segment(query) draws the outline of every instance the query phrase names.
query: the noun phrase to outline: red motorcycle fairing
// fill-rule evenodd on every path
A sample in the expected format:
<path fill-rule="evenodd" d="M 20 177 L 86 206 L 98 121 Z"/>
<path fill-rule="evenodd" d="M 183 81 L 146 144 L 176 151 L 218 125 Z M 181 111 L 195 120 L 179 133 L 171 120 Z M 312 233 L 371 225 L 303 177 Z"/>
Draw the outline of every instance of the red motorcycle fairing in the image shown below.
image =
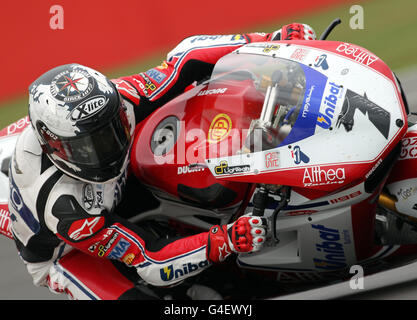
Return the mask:
<path fill-rule="evenodd" d="M 227 144 L 226 150 L 236 148 L 236 141 L 240 142 L 241 136 L 238 140 L 228 139 L 220 140 L 219 135 L 226 135 L 222 132 L 229 133 L 232 129 L 229 122 L 239 127 L 241 112 L 255 115 L 258 111 L 251 109 L 251 95 L 260 94 L 252 87 L 231 86 L 227 88 L 229 96 L 219 96 L 215 93 L 224 89 L 221 85 L 206 91 L 207 86 L 203 85 L 190 90 L 168 103 L 163 107 L 153 113 L 137 130 L 131 157 L 131 166 L 135 175 L 145 184 L 163 191 L 168 196 L 210 209 L 220 209 L 234 206 L 242 201 L 246 197 L 251 184 L 217 180 L 210 172 L 205 164 L 206 155 L 212 153 L 217 154 L 217 143 Z M 231 106 L 227 114 L 218 114 L 214 106 L 219 103 L 225 103 Z M 209 122 L 201 117 L 203 111 L 211 113 L 213 119 Z M 168 130 L 168 136 L 157 137 L 158 130 Z M 155 148 L 167 149 L 160 154 L 155 154 Z M 166 141 L 171 144 L 166 146 L 161 143 Z M 236 104 L 232 104 L 235 99 L 240 101 Z M 200 126 L 204 127 L 204 131 L 198 130 Z M 232 134 L 240 135 L 237 130 Z M 209 142 L 209 135 L 214 140 Z M 161 138 L 168 140 L 156 141 Z M 250 123 L 243 123 L 243 127 Z M 205 136 L 200 136 L 203 131 Z M 169 139 L 173 139 L 170 143 Z"/>
<path fill-rule="evenodd" d="M 401 140 L 401 150 L 399 154 L 398 160 L 395 164 L 389 176 L 385 186 L 384 202 L 387 207 L 399 215 L 408 222 L 415 225 L 417 222 L 417 125 L 413 124 Z"/>
<path fill-rule="evenodd" d="M 9 185 L 8 175 L 7 174 L 10 162 L 18 136 L 30 124 L 29 117 L 27 116 L 20 119 L 0 130 L 0 233 L 13 240 L 13 235 L 11 231 L 11 221 L 8 207 Z"/>
<path fill-rule="evenodd" d="M 185 205 L 219 209 L 228 207 L 253 196 L 253 192 L 247 193 L 248 188 L 256 183 L 292 186 L 291 202 L 278 214 L 277 225 L 280 243 L 269 245 L 256 254 L 239 257 L 239 266 L 281 272 L 327 272 L 345 268 L 350 265 L 385 258 L 403 250 L 417 250 L 416 246 L 381 246 L 373 242 L 377 199 L 399 152 L 399 144 L 407 129 L 406 113 L 399 87 L 393 74 L 383 61 L 365 49 L 348 43 L 327 41 L 279 41 L 272 43 L 259 43 L 249 44 L 221 59 L 216 66 L 211 80 L 190 90 L 168 103 L 148 117 L 137 133 L 134 143 L 131 160 L 133 171 L 140 180 L 167 198 L 186 201 Z M 259 70 L 240 60 L 234 64 L 232 60 L 242 58 L 244 54 L 280 58 L 298 63 L 306 76 L 304 99 L 298 119 L 310 112 L 308 135 L 299 124 L 300 138 L 260 152 L 246 152 L 244 143 L 253 120 L 260 118 L 265 91 L 259 90 L 264 80 L 270 81 L 273 75 L 269 74 L 256 80 L 251 75 Z M 233 190 L 235 196 L 218 199 L 222 190 Z M 222 187 L 214 197 L 208 191 L 219 183 Z M 333 238 L 333 247 L 340 249 L 326 252 L 321 246 L 329 245 Z M 339 114 L 350 116 L 350 120 L 343 123 Z M 251 212 L 251 202 L 240 209 Z M 350 108 L 355 101 L 362 107 Z M 377 121 L 378 115 L 390 121 Z M 252 65 L 269 65 L 261 61 Z M 212 153 L 213 146 L 218 146 L 217 152 Z M 273 213 L 273 205 L 265 211 Z M 164 151 L 155 152 L 159 145 Z M 330 101 L 333 111 L 328 110 Z M 334 93 L 337 99 L 330 97 Z"/>

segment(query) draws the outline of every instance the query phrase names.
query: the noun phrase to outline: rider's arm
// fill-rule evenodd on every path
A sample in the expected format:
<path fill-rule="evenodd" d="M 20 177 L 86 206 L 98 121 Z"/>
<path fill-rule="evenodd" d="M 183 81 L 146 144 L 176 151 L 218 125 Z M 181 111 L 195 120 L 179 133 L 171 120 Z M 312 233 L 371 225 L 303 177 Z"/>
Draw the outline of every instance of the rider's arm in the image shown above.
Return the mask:
<path fill-rule="evenodd" d="M 210 76 L 215 64 L 220 58 L 246 44 L 252 42 L 259 42 L 284 39 L 314 39 L 314 32 L 309 26 L 298 24 L 290 24 L 273 33 L 255 33 L 228 35 L 199 35 L 186 38 L 180 43 L 167 55 L 167 59 L 162 64 L 147 71 L 134 75 L 112 80 L 116 85 L 122 95 L 136 105 L 135 111 L 137 123 L 141 121 L 153 111 L 184 91 L 190 85 L 203 80 Z"/>
<path fill-rule="evenodd" d="M 146 230 L 116 215 L 103 210 L 93 215 L 85 210 L 77 200 L 71 195 L 62 195 L 55 203 L 46 221 L 47 226 L 61 239 L 73 247 L 91 255 L 102 258 L 115 259 L 123 262 L 127 265 L 136 268 L 137 272 L 146 282 L 158 286 L 165 286 L 181 281 L 202 271 L 212 263 L 220 262 L 233 252 L 250 252 L 258 250 L 264 239 L 265 231 L 259 218 L 242 217 L 234 224 L 222 226 L 213 226 L 209 232 L 203 232 L 189 237 L 165 239 L 158 238 Z"/>

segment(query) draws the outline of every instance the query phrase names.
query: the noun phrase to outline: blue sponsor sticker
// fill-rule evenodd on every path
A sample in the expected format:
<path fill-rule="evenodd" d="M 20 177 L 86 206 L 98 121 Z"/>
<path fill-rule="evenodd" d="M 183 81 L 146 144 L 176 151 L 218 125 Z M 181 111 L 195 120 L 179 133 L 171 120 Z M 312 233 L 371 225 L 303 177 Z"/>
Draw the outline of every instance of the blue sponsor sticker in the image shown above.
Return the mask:
<path fill-rule="evenodd" d="M 330 67 L 329 66 L 327 62 L 327 56 L 326 54 L 322 54 L 316 58 L 316 61 L 314 65 L 316 67 L 320 67 L 324 70 L 326 70 Z"/>
<path fill-rule="evenodd" d="M 311 136 L 315 133 L 317 120 L 324 91 L 328 78 L 320 72 L 302 64 L 299 64 L 305 73 L 306 83 L 306 89 L 303 102 L 302 107 L 292 129 L 288 135 L 280 145 L 283 146 L 302 140 Z"/>
<path fill-rule="evenodd" d="M 209 264 L 207 260 L 203 260 L 197 263 L 185 263 L 181 266 L 183 267 L 176 268 L 175 269 L 173 265 L 165 266 L 166 267 L 160 269 L 160 274 L 161 280 L 165 281 L 169 281 L 173 279 L 177 279 L 194 272 L 199 271 L 203 268 L 207 267 Z"/>
<path fill-rule="evenodd" d="M 347 267 L 345 252 L 344 247 L 339 230 L 331 228 L 328 228 L 323 225 L 312 225 L 312 228 L 318 230 L 320 238 L 320 243 L 316 243 L 316 256 L 313 260 L 316 269 L 327 270 L 335 270 Z"/>
<path fill-rule="evenodd" d="M 126 252 L 129 247 L 130 247 L 130 243 L 126 240 L 122 238 L 116 244 L 110 253 L 109 252 L 108 258 L 115 259 L 121 259 Z"/>
<path fill-rule="evenodd" d="M 331 127 L 332 121 L 334 117 L 334 114 L 338 100 L 338 95 L 339 97 L 342 90 L 341 87 L 337 84 L 333 82 L 329 82 L 329 91 L 326 95 L 323 101 L 325 107 L 323 113 L 319 112 L 317 119 L 317 125 L 324 129 L 328 129 Z"/>
<path fill-rule="evenodd" d="M 306 163 L 307 163 L 311 160 L 310 159 L 304 152 L 302 152 L 300 147 L 299 146 L 295 146 L 293 150 L 291 151 L 291 155 L 294 160 L 295 165 L 296 164 L 300 164 L 301 162 Z"/>
<path fill-rule="evenodd" d="M 166 77 L 167 76 L 163 73 L 155 69 L 151 69 L 147 71 L 146 74 L 147 75 L 151 78 L 155 80 L 157 83 L 161 83 Z"/>

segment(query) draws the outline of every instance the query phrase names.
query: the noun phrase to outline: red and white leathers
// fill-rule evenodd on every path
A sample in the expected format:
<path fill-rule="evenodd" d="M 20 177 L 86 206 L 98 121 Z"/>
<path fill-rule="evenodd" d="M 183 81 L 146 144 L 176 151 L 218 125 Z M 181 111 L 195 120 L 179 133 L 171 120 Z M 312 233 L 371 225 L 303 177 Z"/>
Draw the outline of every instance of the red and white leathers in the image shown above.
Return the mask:
<path fill-rule="evenodd" d="M 64 292 L 75 299 L 113 299 L 128 297 L 135 285 L 120 273 L 109 260 L 114 259 L 134 268 L 142 279 L 155 286 L 165 286 L 177 283 L 204 270 L 212 263 L 220 262 L 232 252 L 248 252 L 257 250 L 265 235 L 262 225 L 257 218 L 241 217 L 239 226 L 214 226 L 210 231 L 175 240 L 155 239 L 148 231 L 129 222 L 114 213 L 123 195 L 127 177 L 127 172 L 115 182 L 101 184 L 89 184 L 67 176 L 52 165 L 42 150 L 30 126 L 19 137 L 11 164 L 9 209 L 11 214 L 13 233 L 21 256 L 34 280 L 35 285 L 45 285 L 55 292 Z M 130 110 L 130 120 L 135 119 L 136 125 L 157 108 L 184 91 L 187 86 L 209 76 L 218 59 L 246 43 L 272 40 L 273 34 L 254 33 L 239 35 L 193 36 L 184 40 L 168 54 L 168 58 L 159 66 L 139 74 L 112 80 L 124 98 L 126 107 Z M 241 236 L 246 237 L 245 246 L 238 241 Z"/>

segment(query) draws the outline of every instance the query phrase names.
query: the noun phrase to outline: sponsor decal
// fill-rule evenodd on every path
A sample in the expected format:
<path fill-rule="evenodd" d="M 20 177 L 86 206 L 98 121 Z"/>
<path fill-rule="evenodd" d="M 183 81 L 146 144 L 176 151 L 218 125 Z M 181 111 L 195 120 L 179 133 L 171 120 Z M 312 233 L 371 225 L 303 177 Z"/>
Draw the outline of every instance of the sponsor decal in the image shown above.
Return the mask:
<path fill-rule="evenodd" d="M 329 67 L 327 61 L 327 56 L 326 54 L 322 54 L 316 58 L 314 66 L 316 67 L 320 67 L 324 70 L 327 70 Z"/>
<path fill-rule="evenodd" d="M 240 34 L 234 34 L 236 35 L 232 35 L 231 40 L 232 41 L 239 40 L 243 40 L 244 38 L 244 36 Z"/>
<path fill-rule="evenodd" d="M 279 166 L 279 153 L 277 152 L 270 152 L 265 154 L 265 168 L 271 169 L 280 167 Z"/>
<path fill-rule="evenodd" d="M 305 118 L 306 118 L 308 113 L 309 113 L 310 104 L 311 100 L 311 97 L 315 87 L 316 86 L 312 85 L 309 90 L 306 98 L 305 101 L 302 113 L 302 117 Z"/>
<path fill-rule="evenodd" d="M 278 50 L 281 47 L 278 45 L 266 45 L 262 51 L 266 53 L 270 53 L 269 52 Z"/>
<path fill-rule="evenodd" d="M 333 270 L 343 268 L 347 266 L 343 243 L 341 243 L 341 236 L 339 230 L 325 227 L 324 225 L 312 225 L 312 228 L 318 230 L 321 242 L 315 245 L 318 257 L 313 259 L 316 269 Z"/>
<path fill-rule="evenodd" d="M 370 178 L 369 177 L 376 169 L 382 162 L 382 159 L 379 159 L 377 162 L 365 176 L 366 179 Z"/>
<path fill-rule="evenodd" d="M 118 232 L 114 232 L 114 233 L 107 243 L 104 245 L 99 245 L 98 247 L 98 251 L 97 255 L 100 257 L 103 257 L 105 254 L 110 248 L 116 240 L 117 239 L 119 234 Z"/>
<path fill-rule="evenodd" d="M 96 194 L 96 207 L 100 207 L 103 206 L 103 192 L 101 191 L 97 191 Z"/>
<path fill-rule="evenodd" d="M 97 242 L 88 247 L 88 251 L 92 253 L 95 253 L 93 252 L 97 249 L 99 242 Z"/>
<path fill-rule="evenodd" d="M 182 264 L 182 268 L 174 269 L 174 266 L 172 265 L 167 266 L 161 269 L 160 270 L 160 274 L 161 280 L 166 281 L 170 281 L 174 279 L 177 279 L 184 276 L 194 272 L 198 271 L 202 268 L 206 267 L 209 264 L 207 260 L 204 260 L 194 264 L 192 263 Z"/>
<path fill-rule="evenodd" d="M 219 253 L 219 261 L 221 262 L 225 260 L 231 253 L 231 251 L 229 251 L 226 243 L 225 243 L 222 245 L 224 246 L 218 247 Z"/>
<path fill-rule="evenodd" d="M 208 40 L 212 41 L 227 37 L 229 37 L 229 35 L 204 35 L 200 36 L 196 36 L 189 42 L 192 43 L 199 41 L 204 41 Z M 234 34 L 236 35 L 232 35 L 230 39 L 232 41 L 238 40 L 242 40 L 244 39 L 243 35 L 239 34 Z"/>
<path fill-rule="evenodd" d="M 136 82 L 136 83 L 140 89 L 141 89 L 145 96 L 149 96 L 149 92 L 145 85 L 145 84 L 141 81 L 146 79 L 143 79 L 143 78 L 139 80 L 135 78 L 133 78 L 133 81 Z"/>
<path fill-rule="evenodd" d="M 61 101 L 68 102 L 74 102 L 82 99 L 90 94 L 94 87 L 94 78 L 86 71 L 81 69 L 77 69 L 73 71 L 67 70 L 62 72 L 55 76 L 52 81 L 50 87 L 50 91 L 53 96 L 57 99 Z"/>
<path fill-rule="evenodd" d="M 208 142 L 211 143 L 216 143 L 226 138 L 230 132 L 232 127 L 232 121 L 230 117 L 226 114 L 222 113 L 223 114 L 218 114 L 212 121 L 208 131 Z"/>
<path fill-rule="evenodd" d="M 91 184 L 85 184 L 83 188 L 83 202 L 85 209 L 89 210 L 93 207 L 95 199 L 93 187 Z"/>
<path fill-rule="evenodd" d="M 210 232 L 211 230 L 211 233 L 216 234 L 218 232 L 219 228 L 215 226 L 216 227 L 211 228 Z"/>
<path fill-rule="evenodd" d="M 161 65 L 160 65 L 155 68 L 163 70 L 168 68 L 168 65 L 166 61 L 163 61 Z"/>
<path fill-rule="evenodd" d="M 104 218 L 102 217 L 96 217 L 94 218 L 90 218 L 78 220 L 73 223 L 72 224 L 69 229 L 68 233 L 69 237 L 70 238 L 75 241 L 78 241 L 83 239 L 89 237 L 99 231 L 104 225 Z"/>
<path fill-rule="evenodd" d="M 305 163 L 309 163 L 310 159 L 306 154 L 302 152 L 300 147 L 299 146 L 295 146 L 291 152 L 291 155 L 293 159 L 295 164 L 300 164 L 301 162 Z"/>
<path fill-rule="evenodd" d="M 330 203 L 337 203 L 342 202 L 347 200 L 352 199 L 362 194 L 361 191 L 358 190 L 358 191 L 352 193 L 348 195 L 342 196 L 335 199 L 330 200 Z"/>
<path fill-rule="evenodd" d="M 21 132 L 26 126 L 30 124 L 30 121 L 29 116 L 27 116 L 11 124 L 7 127 L 6 134 L 9 135 Z"/>
<path fill-rule="evenodd" d="M 44 125 L 43 124 L 40 128 L 41 131 L 43 135 L 46 139 L 47 140 L 49 140 L 50 137 L 52 140 L 57 140 L 58 138 L 59 137 L 52 132 Z"/>
<path fill-rule="evenodd" d="M 197 94 L 198 96 L 209 95 L 218 94 L 222 94 L 226 92 L 227 90 L 227 88 L 217 88 L 219 89 L 202 90 Z"/>
<path fill-rule="evenodd" d="M 224 160 L 220 162 L 220 164 L 218 166 L 214 167 L 214 170 L 217 175 L 229 175 L 238 173 L 242 173 L 250 171 L 250 167 L 249 165 L 245 165 L 229 166 L 227 161 Z"/>
<path fill-rule="evenodd" d="M 166 74 L 165 74 L 158 70 L 154 68 L 147 71 L 146 72 L 147 75 L 151 78 L 155 80 L 158 84 L 160 83 L 166 78 Z"/>
<path fill-rule="evenodd" d="M 332 123 L 332 121 L 336 107 L 338 99 L 338 95 L 341 93 L 341 89 L 339 85 L 338 85 L 333 82 L 329 83 L 330 87 L 330 91 L 325 97 L 323 101 L 324 106 L 325 105 L 324 109 L 324 113 L 319 112 L 318 114 L 317 121 L 317 125 L 322 128 L 325 129 L 329 129 Z"/>
<path fill-rule="evenodd" d="M 140 76 L 145 80 L 145 84 L 144 86 L 146 90 L 154 91 L 158 88 L 156 86 L 152 81 L 146 74 L 147 73 L 140 73 Z"/>
<path fill-rule="evenodd" d="M 200 172 L 205 170 L 205 167 L 204 167 L 197 165 L 191 166 L 193 165 L 188 165 L 190 166 L 181 166 L 177 168 L 177 175 L 180 175 L 189 173 Z"/>
<path fill-rule="evenodd" d="M 129 247 L 130 247 L 130 243 L 126 240 L 122 238 L 116 243 L 116 244 L 109 254 L 108 257 L 108 258 L 115 259 L 121 259 L 124 255 Z"/>
<path fill-rule="evenodd" d="M 92 116 L 97 113 L 106 106 L 109 100 L 104 96 L 95 96 L 81 103 L 74 108 L 68 116 L 72 121 L 77 122 L 77 121 L 86 119 Z"/>
<path fill-rule="evenodd" d="M 368 119 L 387 140 L 388 138 L 390 127 L 390 113 L 384 109 L 374 103 L 368 99 L 366 93 L 362 96 L 348 89 L 347 89 L 344 102 L 336 124 L 337 128 L 342 124 L 347 132 L 352 130 L 354 123 L 354 117 L 356 110 L 359 110 L 363 115 L 367 115 Z"/>
<path fill-rule="evenodd" d="M 0 233 L 5 235 L 10 238 L 14 238 L 13 237 L 11 230 L 11 221 L 7 207 L 7 203 L 5 203 L 5 209 L 0 208 Z"/>
<path fill-rule="evenodd" d="M 339 184 L 343 183 L 346 179 L 345 170 L 344 168 L 337 168 L 323 169 L 319 166 L 315 166 L 304 170 L 303 181 L 304 186 L 316 186 L 320 185 Z"/>
<path fill-rule="evenodd" d="M 402 147 L 399 159 L 400 160 L 412 159 L 417 157 L 417 137 L 408 137 L 410 138 L 406 138 L 402 139 Z"/>
<path fill-rule="evenodd" d="M 369 66 L 373 63 L 378 60 L 378 58 L 363 49 L 354 46 L 354 45 L 348 43 L 344 43 L 339 45 L 336 49 L 337 52 L 340 52 L 352 58 L 356 61 L 366 65 Z"/>
<path fill-rule="evenodd" d="M 292 59 L 300 61 L 303 61 L 308 54 L 309 52 L 309 50 L 302 48 L 297 48 L 292 54 L 290 57 Z"/>
<path fill-rule="evenodd" d="M 315 69 L 306 66 L 302 64 L 298 65 L 303 69 L 306 79 L 306 88 L 303 103 L 303 108 L 300 112 L 294 124 L 293 128 L 281 144 L 280 146 L 284 145 L 295 144 L 299 141 L 311 136 L 317 131 L 317 116 L 320 110 L 321 103 L 323 99 L 326 86 L 328 82 L 328 78 Z"/>
<path fill-rule="evenodd" d="M 310 215 L 314 213 L 316 213 L 319 211 L 315 210 L 297 210 L 295 211 L 286 212 L 285 215 L 288 216 L 295 216 L 306 215 Z"/>
<path fill-rule="evenodd" d="M 131 101 L 136 105 L 138 105 L 140 100 L 140 97 L 136 89 L 126 81 L 117 79 L 113 79 L 115 80 L 111 80 L 115 83 L 117 89 L 123 96 Z"/>
<path fill-rule="evenodd" d="M 403 199 L 401 200 L 406 200 L 410 197 L 416 193 L 417 188 L 415 187 L 412 187 L 404 189 L 401 188 L 398 190 L 397 195 Z"/>
<path fill-rule="evenodd" d="M 132 253 L 128 253 L 122 260 L 124 260 L 122 261 L 128 265 L 131 265 L 135 257 L 136 256 Z"/>

